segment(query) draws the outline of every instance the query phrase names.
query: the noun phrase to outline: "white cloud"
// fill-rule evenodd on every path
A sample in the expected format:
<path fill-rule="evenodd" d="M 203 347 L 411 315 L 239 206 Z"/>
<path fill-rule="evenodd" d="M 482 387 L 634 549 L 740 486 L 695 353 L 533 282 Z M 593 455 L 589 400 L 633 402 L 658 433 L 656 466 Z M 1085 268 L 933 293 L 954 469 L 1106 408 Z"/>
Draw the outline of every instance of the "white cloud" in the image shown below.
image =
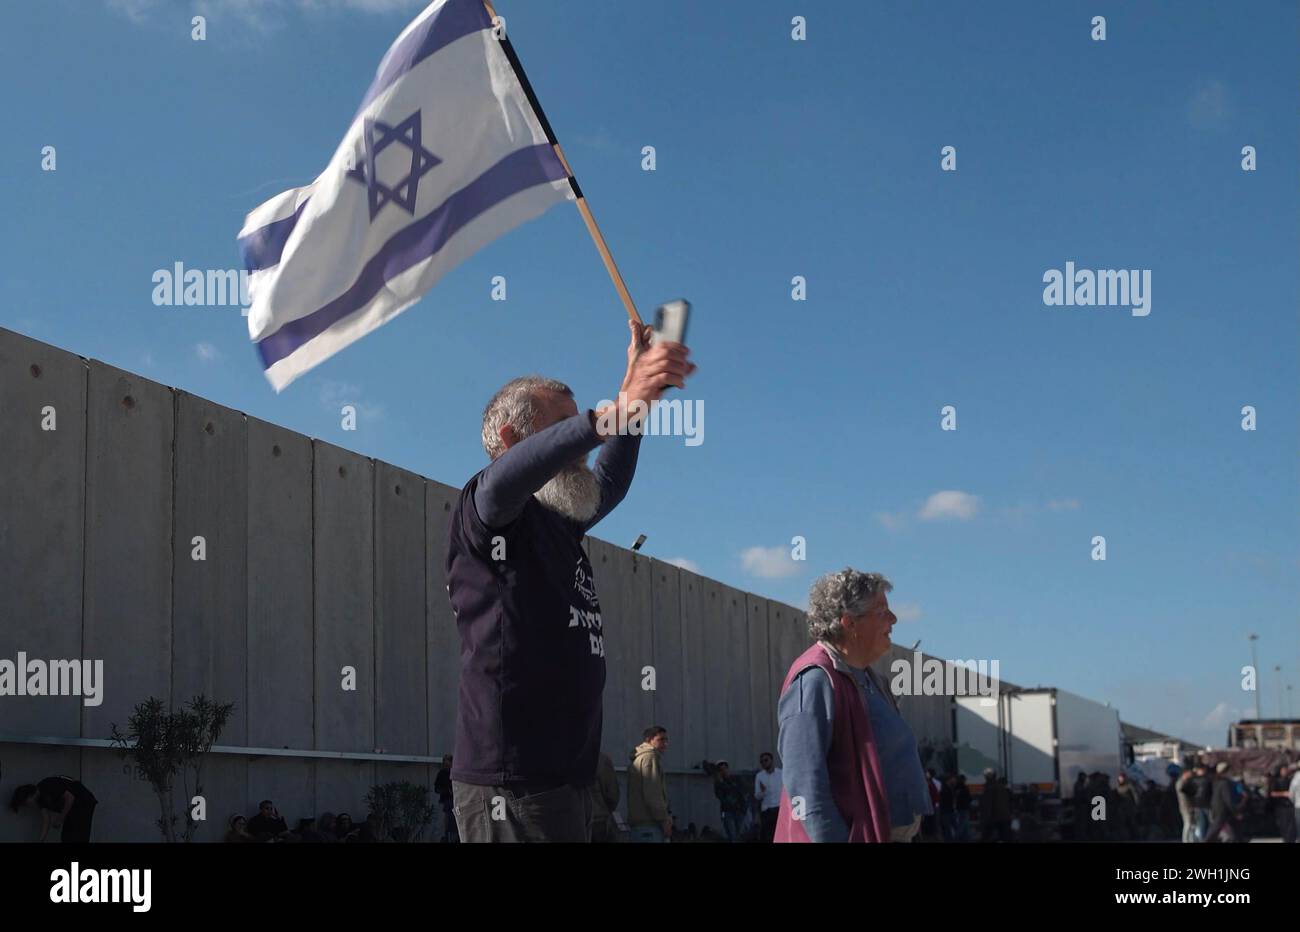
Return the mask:
<path fill-rule="evenodd" d="M 109 8 L 127 17 L 137 23 L 145 22 L 147 11 L 156 5 L 157 0 L 108 0 Z"/>
<path fill-rule="evenodd" d="M 219 351 L 213 344 L 206 342 L 201 342 L 195 345 L 196 354 L 201 362 L 207 363 L 217 361 L 221 356 Z"/>
<path fill-rule="evenodd" d="M 1210 729 L 1222 729 L 1232 722 L 1249 717 L 1243 710 L 1237 709 L 1224 702 L 1219 702 L 1201 721 L 1199 726 Z"/>
<path fill-rule="evenodd" d="M 950 490 L 937 492 L 930 496 L 922 507 L 917 516 L 922 520 L 936 520 L 949 519 L 968 520 L 974 517 L 979 507 L 979 497 L 963 492 Z"/>
<path fill-rule="evenodd" d="M 684 557 L 674 557 L 666 561 L 667 563 L 689 571 L 693 573 L 700 574 L 700 567 L 693 561 Z"/>
<path fill-rule="evenodd" d="M 1054 512 L 1079 510 L 1080 505 L 1079 500 L 1070 498 L 1072 499 L 1061 499 L 1048 501 L 1046 506 L 1049 510 Z"/>
<path fill-rule="evenodd" d="M 339 414 L 343 406 L 352 405 L 359 416 L 366 419 L 378 419 L 384 417 L 385 411 L 384 405 L 363 401 L 360 397 L 362 393 L 360 387 L 350 383 L 326 379 L 320 386 L 320 399 L 322 406 L 332 414 Z"/>
<path fill-rule="evenodd" d="M 875 515 L 876 520 L 886 529 L 892 531 L 898 530 L 904 526 L 906 518 L 904 514 L 898 513 L 881 512 Z"/>
<path fill-rule="evenodd" d="M 799 562 L 792 559 L 790 549 L 784 546 L 779 545 L 771 547 L 750 547 L 741 554 L 742 567 L 751 575 L 763 578 L 783 578 L 797 575 L 801 569 Z"/>
<path fill-rule="evenodd" d="M 890 607 L 897 617 L 899 621 L 912 621 L 920 619 L 922 612 L 920 605 L 917 603 L 901 603 Z"/>

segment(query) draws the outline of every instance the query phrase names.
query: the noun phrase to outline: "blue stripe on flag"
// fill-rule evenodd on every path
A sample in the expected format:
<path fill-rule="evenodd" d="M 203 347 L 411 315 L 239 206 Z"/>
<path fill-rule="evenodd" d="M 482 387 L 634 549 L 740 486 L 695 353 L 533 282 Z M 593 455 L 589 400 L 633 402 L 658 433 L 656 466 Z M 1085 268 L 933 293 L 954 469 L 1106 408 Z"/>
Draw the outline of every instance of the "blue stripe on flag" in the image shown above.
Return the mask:
<path fill-rule="evenodd" d="M 365 264 L 355 281 L 342 295 L 304 317 L 288 322 L 273 334 L 259 341 L 257 347 L 265 368 L 269 368 L 371 301 L 390 279 L 434 255 L 463 227 L 489 209 L 527 188 L 568 177 L 550 144 L 539 144 L 510 153 L 428 214 L 394 234 Z"/>
<path fill-rule="evenodd" d="M 286 242 L 310 199 L 309 197 L 295 211 L 292 215 L 270 223 L 239 239 L 238 244 L 247 271 L 252 272 L 272 267 L 279 263 Z"/>
<path fill-rule="evenodd" d="M 485 5 L 479 0 L 450 0 L 408 35 L 392 46 L 381 63 L 379 70 L 357 111 L 357 116 L 376 98 L 401 77 L 425 59 L 460 38 L 491 26 Z"/>

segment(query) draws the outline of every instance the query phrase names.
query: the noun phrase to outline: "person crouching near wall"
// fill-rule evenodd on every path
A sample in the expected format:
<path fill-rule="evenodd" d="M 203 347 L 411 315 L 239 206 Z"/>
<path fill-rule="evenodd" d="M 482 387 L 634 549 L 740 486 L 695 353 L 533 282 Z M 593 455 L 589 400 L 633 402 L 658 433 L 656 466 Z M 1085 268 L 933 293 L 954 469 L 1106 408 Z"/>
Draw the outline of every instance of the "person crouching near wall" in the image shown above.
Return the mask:
<path fill-rule="evenodd" d="M 888 652 L 892 627 L 896 620 L 886 598 L 893 585 L 880 574 L 847 569 L 818 578 L 810 589 L 807 619 L 814 644 L 793 663 L 784 681 L 778 705 L 778 751 L 786 766 L 775 842 L 863 842 L 912 841 L 922 817 L 933 811 L 915 740 L 886 685 L 873 674 L 869 666 Z"/>

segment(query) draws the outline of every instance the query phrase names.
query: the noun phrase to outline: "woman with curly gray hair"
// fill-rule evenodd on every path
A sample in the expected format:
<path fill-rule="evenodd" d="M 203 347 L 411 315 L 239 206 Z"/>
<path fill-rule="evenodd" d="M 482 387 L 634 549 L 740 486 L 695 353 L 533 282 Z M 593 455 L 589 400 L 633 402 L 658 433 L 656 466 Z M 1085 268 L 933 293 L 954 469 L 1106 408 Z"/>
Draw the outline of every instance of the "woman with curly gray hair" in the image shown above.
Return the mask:
<path fill-rule="evenodd" d="M 784 787 L 775 839 L 779 842 L 862 842 L 911 841 L 922 817 L 933 811 L 915 740 L 892 695 L 869 668 L 890 650 L 890 630 L 897 619 L 889 607 L 887 596 L 893 585 L 882 575 L 847 568 L 817 579 L 810 590 L 807 618 L 814 644 L 793 663 L 784 681 L 778 707 L 779 730 L 778 747 L 784 766 Z"/>

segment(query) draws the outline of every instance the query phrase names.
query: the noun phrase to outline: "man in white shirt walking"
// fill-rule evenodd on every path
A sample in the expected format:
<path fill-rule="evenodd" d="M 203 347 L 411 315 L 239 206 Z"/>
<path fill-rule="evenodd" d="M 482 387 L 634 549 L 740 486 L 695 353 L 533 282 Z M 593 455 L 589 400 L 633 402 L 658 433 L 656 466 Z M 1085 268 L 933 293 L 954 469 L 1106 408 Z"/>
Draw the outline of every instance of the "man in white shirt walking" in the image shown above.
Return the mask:
<path fill-rule="evenodd" d="M 767 843 L 772 843 L 776 828 L 782 792 L 782 770 L 774 766 L 774 758 L 770 752 L 763 752 L 760 756 L 760 770 L 756 773 L 754 795 L 759 807 L 760 823 L 760 841 Z"/>

